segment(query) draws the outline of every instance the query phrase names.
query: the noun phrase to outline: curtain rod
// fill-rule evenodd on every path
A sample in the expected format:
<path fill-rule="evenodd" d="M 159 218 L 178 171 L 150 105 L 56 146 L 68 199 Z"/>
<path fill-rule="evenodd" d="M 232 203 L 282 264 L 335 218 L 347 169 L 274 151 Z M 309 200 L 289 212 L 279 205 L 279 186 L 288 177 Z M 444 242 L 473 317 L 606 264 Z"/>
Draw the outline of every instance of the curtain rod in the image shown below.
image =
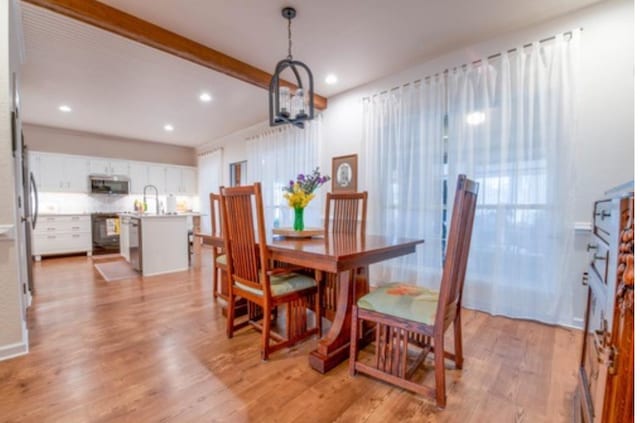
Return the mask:
<path fill-rule="evenodd" d="M 198 157 L 205 156 L 220 151 L 222 152 L 223 151 L 223 147 L 221 146 L 217 146 L 219 147 L 215 147 L 212 149 L 208 149 L 208 148 L 202 151 L 197 152 L 196 155 Z"/>
<path fill-rule="evenodd" d="M 370 101 L 371 98 L 376 96 L 383 95 L 420 82 L 423 80 L 427 81 L 432 78 L 437 78 L 441 73 L 444 74 L 450 73 L 448 68 L 433 75 L 428 76 L 396 86 L 390 89 L 387 89 L 377 93 L 363 97 L 362 100 L 366 101 Z M 572 38 L 574 32 L 584 30 L 580 27 L 576 29 L 564 32 L 560 34 L 544 38 L 538 41 L 540 43 L 545 43 L 554 40 L 559 35 L 566 37 Z M 464 68 L 482 63 L 483 60 L 492 60 L 499 57 L 504 53 L 500 52 L 488 56 L 486 59 L 480 59 L 473 61 L 469 64 L 463 64 L 450 69 Z M 505 51 L 506 55 L 517 51 L 519 49 L 514 47 Z M 533 42 L 525 44 L 519 48 L 528 48 L 533 46 Z"/>

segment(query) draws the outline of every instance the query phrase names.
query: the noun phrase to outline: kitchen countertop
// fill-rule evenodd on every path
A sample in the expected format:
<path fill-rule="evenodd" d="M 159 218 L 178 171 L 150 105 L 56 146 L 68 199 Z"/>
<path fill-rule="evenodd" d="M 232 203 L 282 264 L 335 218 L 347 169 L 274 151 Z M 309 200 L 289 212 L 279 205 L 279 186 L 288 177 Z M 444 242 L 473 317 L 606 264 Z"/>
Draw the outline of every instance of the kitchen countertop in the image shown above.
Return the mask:
<path fill-rule="evenodd" d="M 76 213 L 63 213 L 51 212 L 48 212 L 44 213 L 40 213 L 37 215 L 42 216 L 89 216 L 93 213 L 84 212 Z"/>
<path fill-rule="evenodd" d="M 187 213 L 171 214 L 150 214 L 128 213 L 119 213 L 119 217 L 125 217 L 145 219 L 150 218 L 180 218 L 192 216 L 202 216 L 200 213 L 188 212 Z"/>

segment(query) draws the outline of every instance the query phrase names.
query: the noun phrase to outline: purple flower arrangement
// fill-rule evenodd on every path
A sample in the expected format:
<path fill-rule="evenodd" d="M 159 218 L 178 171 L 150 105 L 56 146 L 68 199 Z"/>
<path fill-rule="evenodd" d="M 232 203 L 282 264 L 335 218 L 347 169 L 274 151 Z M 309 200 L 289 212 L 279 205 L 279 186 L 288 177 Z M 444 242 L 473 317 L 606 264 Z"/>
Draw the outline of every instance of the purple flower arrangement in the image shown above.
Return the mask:
<path fill-rule="evenodd" d="M 282 188 L 286 193 L 293 193 L 299 190 L 307 194 L 312 194 L 321 186 L 325 183 L 330 180 L 330 177 L 326 175 L 322 176 L 319 170 L 317 166 L 312 173 L 306 175 L 304 174 L 299 174 L 295 180 L 290 180 L 288 185 Z"/>

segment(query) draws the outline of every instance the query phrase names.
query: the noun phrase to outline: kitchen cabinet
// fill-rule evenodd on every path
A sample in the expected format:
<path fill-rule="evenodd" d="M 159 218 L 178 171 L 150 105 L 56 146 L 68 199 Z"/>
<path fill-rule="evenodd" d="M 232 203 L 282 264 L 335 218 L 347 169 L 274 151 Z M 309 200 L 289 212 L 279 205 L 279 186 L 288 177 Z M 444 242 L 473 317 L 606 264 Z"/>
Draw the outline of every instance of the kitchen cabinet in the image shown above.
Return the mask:
<path fill-rule="evenodd" d="M 166 167 L 166 192 L 167 194 L 171 193 L 177 195 L 183 191 L 181 191 L 182 183 L 182 178 L 181 169 L 176 167 Z"/>
<path fill-rule="evenodd" d="M 165 166 L 155 165 L 148 165 L 148 184 L 153 185 L 157 188 L 159 193 L 162 194 L 167 192 L 166 187 L 165 170 Z"/>
<path fill-rule="evenodd" d="M 37 261 L 41 260 L 41 257 L 45 255 L 64 254 L 79 252 L 85 252 L 89 257 L 92 253 L 91 219 L 89 215 L 41 215 L 35 229 L 32 234 L 32 241 L 33 249 L 32 253 Z"/>
<path fill-rule="evenodd" d="M 125 258 L 128 262 L 130 260 L 129 251 L 129 245 L 130 247 L 129 238 L 129 231 L 130 217 L 120 215 L 120 252 L 121 256 Z"/>
<path fill-rule="evenodd" d="M 192 168 L 183 168 L 182 171 L 183 189 L 183 193 L 189 195 L 197 195 L 198 191 L 197 180 L 197 176 L 196 169 Z"/>
<path fill-rule="evenodd" d="M 106 175 L 120 175 L 129 176 L 129 164 L 127 161 L 106 159 L 92 158 L 89 162 L 89 174 Z"/>
<path fill-rule="evenodd" d="M 41 152 L 29 152 L 29 159 L 30 169 L 33 173 L 40 192 L 64 192 L 89 193 L 89 175 L 122 176 L 128 176 L 130 180 L 130 194 L 142 195 L 145 185 L 153 185 L 157 187 L 160 195 L 171 194 L 185 196 L 197 196 L 197 169 L 193 167 L 168 165 L 159 163 L 142 162 Z"/>
<path fill-rule="evenodd" d="M 142 194 L 144 188 L 148 183 L 149 178 L 148 175 L 148 165 L 143 163 L 135 162 L 131 162 L 129 166 L 130 186 L 130 194 Z"/>
<path fill-rule="evenodd" d="M 40 153 L 31 153 L 32 158 L 31 165 L 31 170 L 34 174 L 35 180 L 39 190 L 45 192 L 73 192 L 84 193 L 88 192 L 88 161 L 85 157 Z"/>
<path fill-rule="evenodd" d="M 196 173 L 195 169 L 179 167 L 167 167 L 166 171 L 167 189 L 166 193 L 172 193 L 175 195 L 195 195 L 197 192 Z"/>

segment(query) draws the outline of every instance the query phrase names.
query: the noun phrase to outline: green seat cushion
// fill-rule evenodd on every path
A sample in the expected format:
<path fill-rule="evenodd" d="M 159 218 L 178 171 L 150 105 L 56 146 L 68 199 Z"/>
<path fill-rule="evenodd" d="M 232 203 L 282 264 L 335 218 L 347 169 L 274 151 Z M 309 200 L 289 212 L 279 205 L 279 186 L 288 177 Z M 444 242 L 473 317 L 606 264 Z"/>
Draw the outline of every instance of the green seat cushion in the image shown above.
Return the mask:
<path fill-rule="evenodd" d="M 226 266 L 227 264 L 227 259 L 226 254 L 222 254 L 224 255 L 221 255 L 216 258 L 216 262 L 221 265 Z"/>
<path fill-rule="evenodd" d="M 360 298 L 357 303 L 358 307 L 363 309 L 370 310 L 408 320 L 424 323 L 430 325 L 434 324 L 437 307 L 439 292 L 425 288 L 403 283 L 393 283 L 381 287 Z"/>
<path fill-rule="evenodd" d="M 303 290 L 315 286 L 316 282 L 313 278 L 303 275 L 295 273 L 290 273 L 285 275 L 273 276 L 271 278 L 271 290 L 272 296 L 279 296 L 293 292 Z M 262 291 L 242 284 L 235 281 L 235 285 L 246 291 L 253 293 L 262 296 Z"/>

